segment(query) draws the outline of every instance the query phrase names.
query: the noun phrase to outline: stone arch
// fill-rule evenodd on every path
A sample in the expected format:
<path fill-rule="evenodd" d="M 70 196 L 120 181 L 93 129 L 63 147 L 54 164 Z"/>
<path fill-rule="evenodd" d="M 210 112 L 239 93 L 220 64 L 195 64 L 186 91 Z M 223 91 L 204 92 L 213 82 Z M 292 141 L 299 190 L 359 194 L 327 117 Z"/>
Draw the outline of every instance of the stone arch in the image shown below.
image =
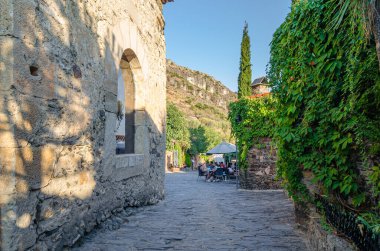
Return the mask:
<path fill-rule="evenodd" d="M 122 79 L 126 88 L 124 89 L 125 97 L 125 116 L 126 120 L 125 135 L 126 149 L 125 153 L 132 154 L 147 154 L 146 149 L 146 145 L 148 140 L 146 130 L 146 114 L 145 110 L 146 104 L 146 97 L 145 99 L 147 75 L 149 66 L 145 51 L 145 44 L 141 36 L 141 33 L 135 24 L 129 20 L 124 20 L 107 30 L 105 54 L 106 68 L 106 89 L 116 96 L 118 95 L 118 83 L 120 78 Z M 109 136 L 110 127 L 106 127 L 106 132 Z M 116 99 L 111 105 L 117 107 Z M 134 142 L 129 146 L 128 142 Z M 111 124 L 115 125 L 115 123 L 111 121 Z M 135 138 L 139 138 L 138 142 Z"/>
<path fill-rule="evenodd" d="M 140 34 L 141 32 L 134 23 L 129 20 L 124 20 L 119 23 L 115 25 L 112 29 L 107 32 L 108 33 L 107 37 L 106 60 L 112 66 L 114 62 L 116 72 L 118 72 L 120 66 L 119 62 L 123 55 L 126 50 L 132 50 L 138 60 L 140 66 L 141 72 L 145 79 L 147 79 L 147 74 L 149 71 L 149 66 L 147 56 L 145 52 L 145 44 Z M 140 110 L 145 109 L 145 96 L 144 85 L 139 85 L 141 86 L 136 86 L 136 92 L 140 99 L 136 101 L 136 109 Z M 110 89 L 114 89 L 118 84 L 113 82 L 115 86 Z M 106 70 L 113 73 L 112 69 Z"/>

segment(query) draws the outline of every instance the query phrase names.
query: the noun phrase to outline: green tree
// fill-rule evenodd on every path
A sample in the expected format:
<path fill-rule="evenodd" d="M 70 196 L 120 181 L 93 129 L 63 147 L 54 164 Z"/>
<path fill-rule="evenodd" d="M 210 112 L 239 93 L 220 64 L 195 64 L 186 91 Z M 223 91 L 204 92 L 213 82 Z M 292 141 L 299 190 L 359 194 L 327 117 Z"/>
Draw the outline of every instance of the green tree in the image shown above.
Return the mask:
<path fill-rule="evenodd" d="M 199 155 L 197 154 L 203 153 L 207 151 L 208 144 L 207 143 L 206 133 L 205 126 L 204 128 L 201 124 L 200 126 L 194 128 L 190 128 L 190 134 L 191 146 L 189 150 L 190 154 L 195 155 Z"/>
<path fill-rule="evenodd" d="M 210 128 L 206 127 L 205 130 L 207 142 L 207 151 L 214 147 L 218 144 L 223 140 L 222 136 L 216 131 Z"/>
<path fill-rule="evenodd" d="M 209 150 L 216 145 L 221 142 L 222 138 L 221 138 L 220 134 L 209 128 L 207 128 L 201 125 L 198 125 L 200 126 L 194 128 L 190 128 L 190 132 L 191 146 L 189 150 L 189 153 L 194 156 L 195 156 L 195 164 L 197 165 L 199 158 L 199 154 L 207 152 Z"/>
<path fill-rule="evenodd" d="M 241 45 L 241 52 L 240 65 L 239 69 L 240 71 L 238 79 L 238 97 L 239 99 L 243 97 L 250 96 L 251 94 L 251 86 L 252 80 L 251 59 L 250 42 L 250 38 L 248 34 L 248 25 L 249 24 L 245 23 Z"/>
<path fill-rule="evenodd" d="M 184 116 L 176 106 L 171 103 L 167 103 L 167 115 L 166 138 L 167 150 L 175 150 L 176 144 L 184 150 L 188 149 L 190 145 L 190 137 L 189 130 L 186 123 Z"/>

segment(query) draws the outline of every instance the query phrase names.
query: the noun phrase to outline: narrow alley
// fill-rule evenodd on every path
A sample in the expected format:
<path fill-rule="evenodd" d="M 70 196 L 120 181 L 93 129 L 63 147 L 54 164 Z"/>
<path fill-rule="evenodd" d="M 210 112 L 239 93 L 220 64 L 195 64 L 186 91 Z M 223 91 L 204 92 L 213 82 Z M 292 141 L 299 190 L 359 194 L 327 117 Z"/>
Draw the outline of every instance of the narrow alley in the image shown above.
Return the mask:
<path fill-rule="evenodd" d="M 178 173 L 166 175 L 166 198 L 157 205 L 135 209 L 131 211 L 122 212 L 113 221 L 118 221 L 122 223 L 116 230 L 106 227 L 96 230 L 82 240 L 82 245 L 73 250 L 92 250 L 96 251 L 107 250 L 267 250 L 307 250 L 302 238 L 295 226 L 293 204 L 286 196 L 283 191 L 248 191 L 236 190 L 235 184 L 226 182 L 207 183 L 202 179 L 197 180 L 197 173 Z"/>

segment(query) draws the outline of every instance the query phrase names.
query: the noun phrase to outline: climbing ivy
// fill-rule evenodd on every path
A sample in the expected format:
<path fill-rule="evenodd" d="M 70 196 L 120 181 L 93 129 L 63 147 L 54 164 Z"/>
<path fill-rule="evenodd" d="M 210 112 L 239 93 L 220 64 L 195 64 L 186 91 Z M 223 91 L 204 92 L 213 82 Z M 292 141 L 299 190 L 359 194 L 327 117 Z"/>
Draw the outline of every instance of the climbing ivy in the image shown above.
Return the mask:
<path fill-rule="evenodd" d="M 247 168 L 247 155 L 249 150 L 260 138 L 267 137 L 272 137 L 274 132 L 274 123 L 275 113 L 274 109 L 276 100 L 269 96 L 266 97 L 256 98 L 243 98 L 230 104 L 229 117 L 232 127 L 232 132 L 236 139 L 238 148 L 240 168 Z"/>
<path fill-rule="evenodd" d="M 275 33 L 271 45 L 271 55 L 268 74 L 276 101 L 276 125 L 275 134 L 278 150 L 278 174 L 285 180 L 288 191 L 296 199 L 307 199 L 307 190 L 302 181 L 304 169 L 314 173 L 314 181 L 318 183 L 323 193 L 340 197 L 346 203 L 357 207 L 365 203 L 367 196 L 357 167 L 363 163 L 375 162 L 378 166 L 380 143 L 380 78 L 374 42 L 365 38 L 361 17 L 353 10 L 348 10 L 338 28 L 333 25 L 339 0 L 323 0 L 301 1 L 294 4 L 286 20 Z M 378 174 L 371 175 L 371 183 L 379 182 Z M 371 184 L 378 195 L 380 187 L 376 184 Z"/>

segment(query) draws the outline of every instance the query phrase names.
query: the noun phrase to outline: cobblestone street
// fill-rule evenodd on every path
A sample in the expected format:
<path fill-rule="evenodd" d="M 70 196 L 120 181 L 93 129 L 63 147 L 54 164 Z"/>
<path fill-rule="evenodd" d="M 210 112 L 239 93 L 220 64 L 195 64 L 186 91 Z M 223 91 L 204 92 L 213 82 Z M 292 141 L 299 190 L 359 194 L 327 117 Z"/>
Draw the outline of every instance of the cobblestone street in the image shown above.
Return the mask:
<path fill-rule="evenodd" d="M 237 191 L 235 185 L 227 182 L 218 182 L 212 183 L 204 182 L 204 178 L 197 180 L 197 173 L 188 173 L 166 174 L 166 199 L 157 205 L 123 212 L 112 221 L 119 221 L 121 225 L 115 230 L 104 227 L 93 232 L 82 240 L 82 245 L 74 250 L 167 250 L 307 250 L 304 242 L 295 226 L 292 201 L 288 200 L 283 191 Z"/>

